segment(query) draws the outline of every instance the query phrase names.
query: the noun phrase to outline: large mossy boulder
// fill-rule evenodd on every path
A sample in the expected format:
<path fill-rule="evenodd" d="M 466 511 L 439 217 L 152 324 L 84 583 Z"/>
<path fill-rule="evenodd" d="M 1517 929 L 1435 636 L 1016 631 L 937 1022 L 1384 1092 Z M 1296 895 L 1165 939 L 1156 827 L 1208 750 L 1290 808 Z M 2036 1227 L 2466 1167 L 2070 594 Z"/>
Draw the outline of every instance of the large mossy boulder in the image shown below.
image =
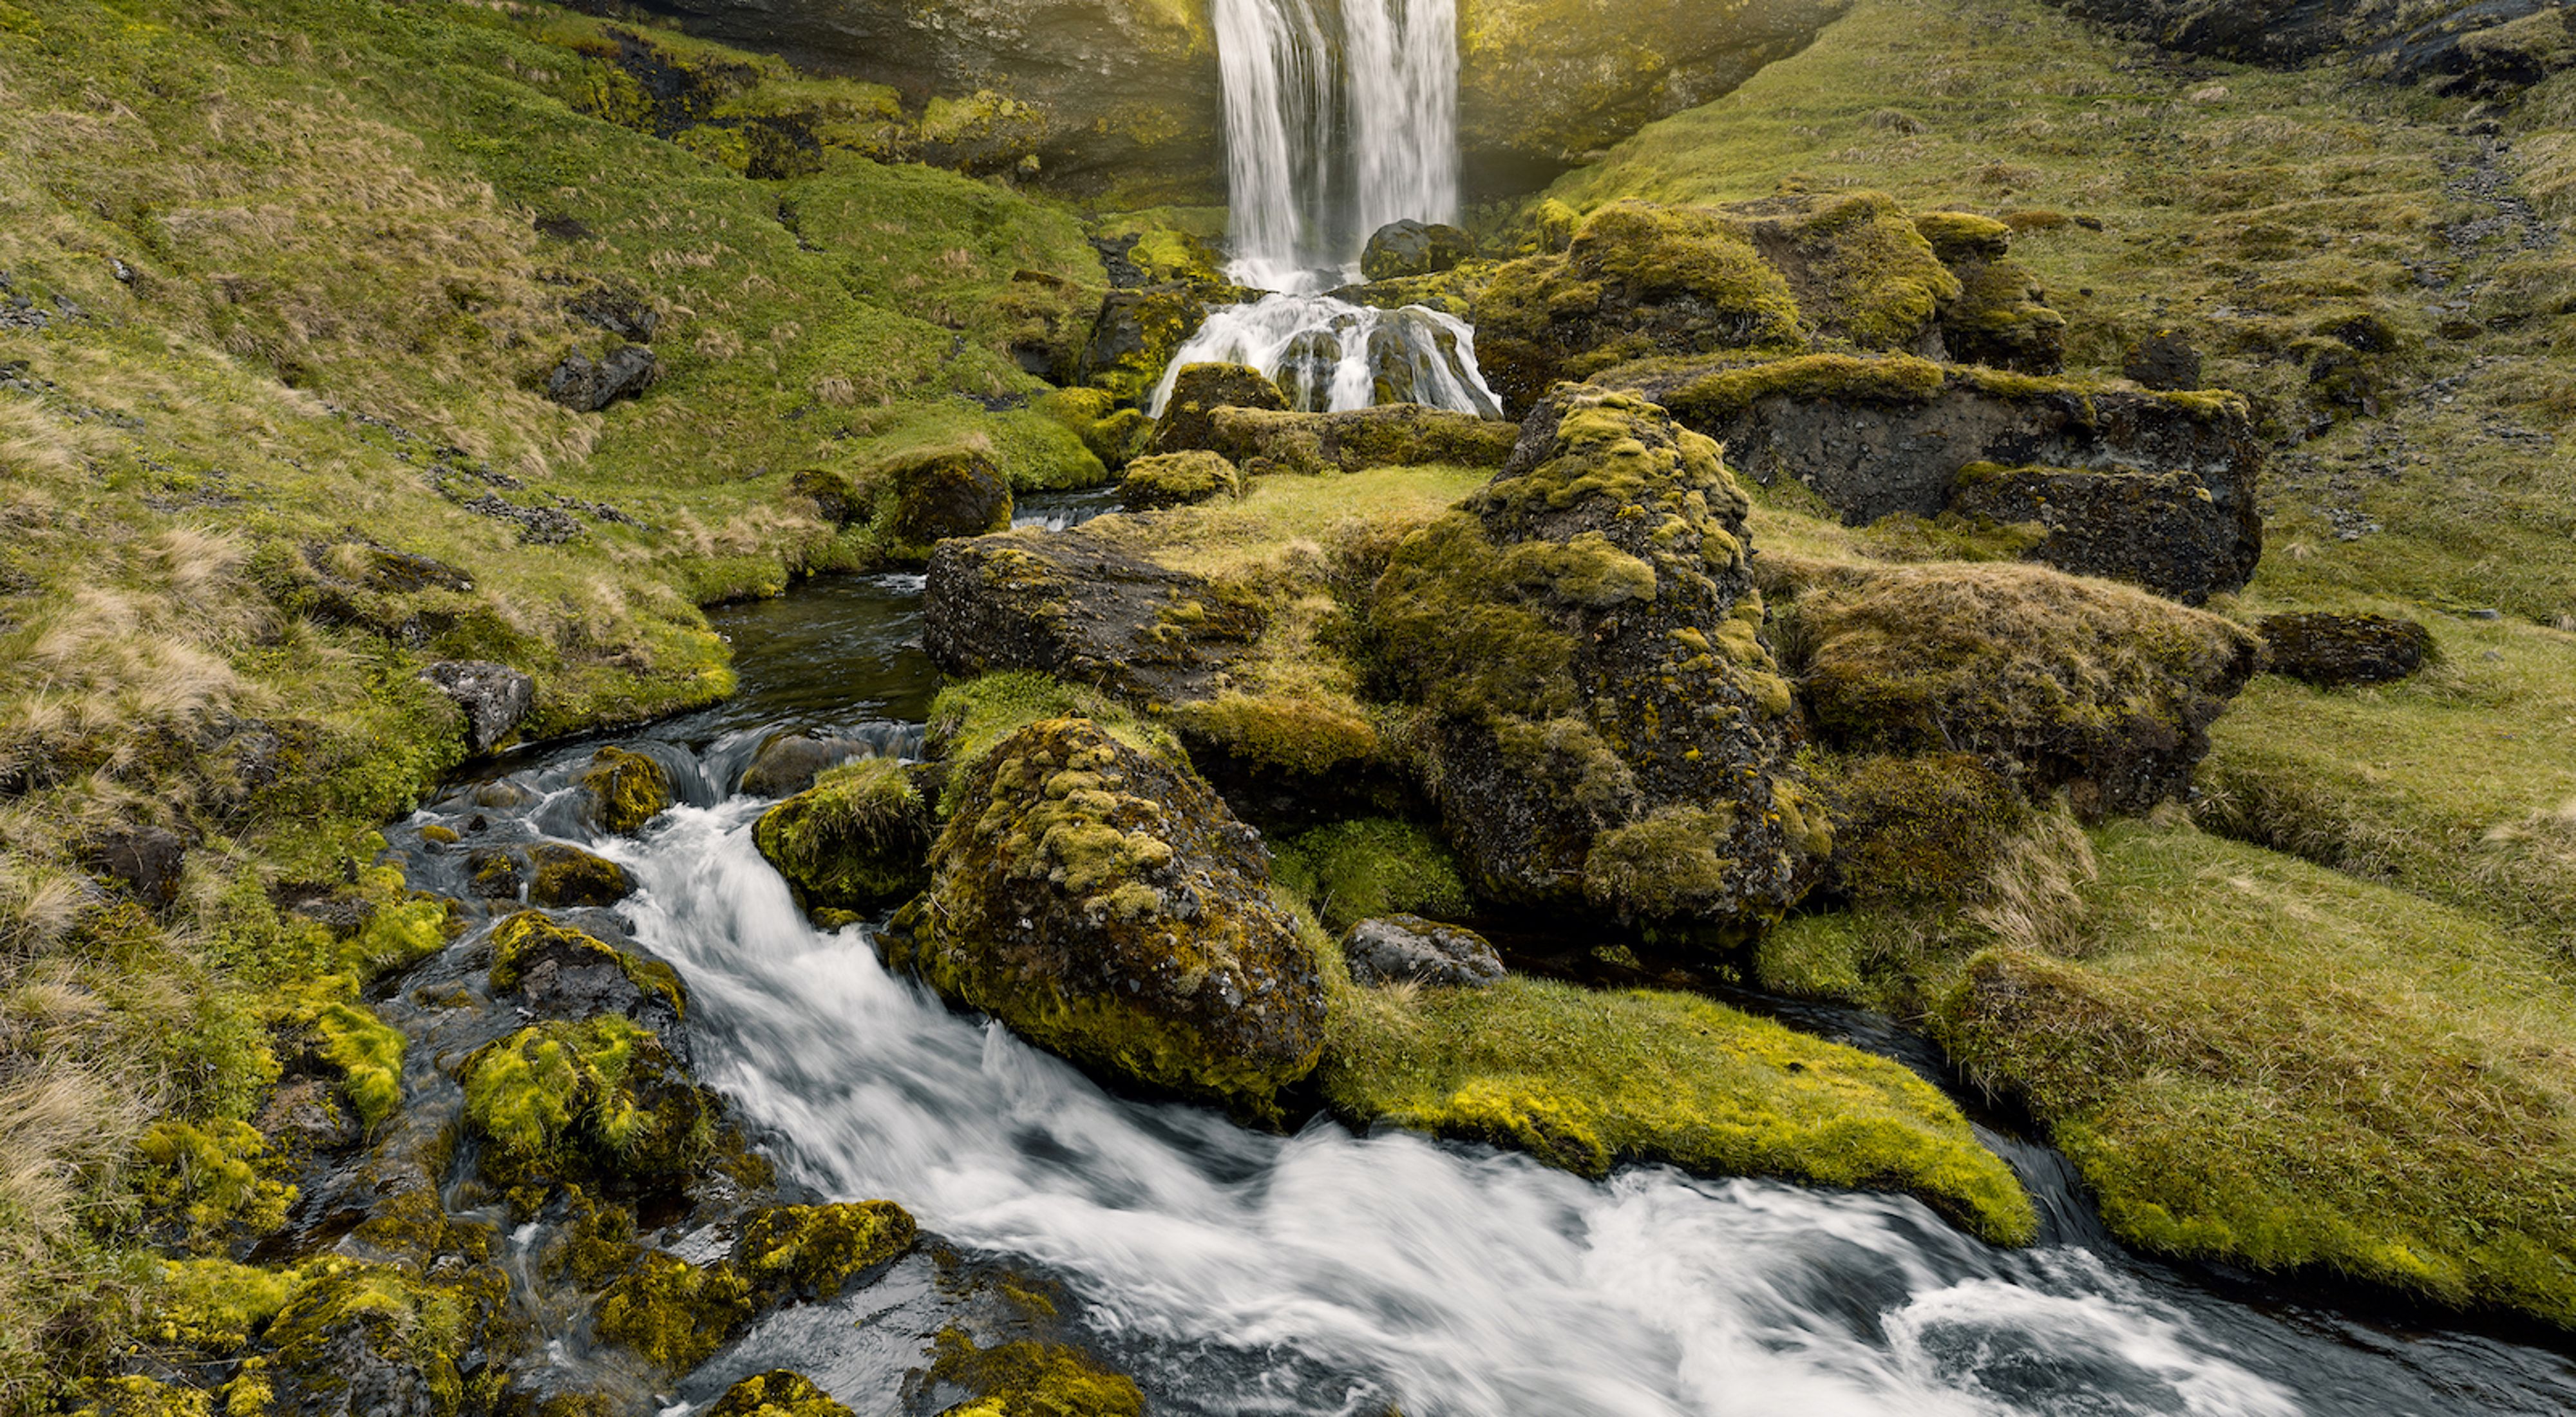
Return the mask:
<path fill-rule="evenodd" d="M 652 1030 L 670 1046 L 681 1046 L 678 1025 L 686 1014 L 687 996 L 674 967 L 638 950 L 621 948 L 542 911 L 526 910 L 509 916 L 493 929 L 489 942 L 492 958 L 488 979 L 493 994 L 508 997 L 528 1016 L 577 1022 L 613 1013 Z"/>
<path fill-rule="evenodd" d="M 1210 431 L 1214 414 L 1223 407 L 1281 411 L 1289 406 L 1277 384 L 1258 370 L 1232 363 L 1213 362 L 1184 365 L 1175 374 L 1149 448 L 1156 454 L 1211 448 Z"/>
<path fill-rule="evenodd" d="M 538 1022 L 475 1052 L 460 1069 L 466 1127 L 480 1144 L 479 1163 L 483 1178 L 506 1189 L 539 1188 L 560 1183 L 648 1186 L 676 1184 L 697 1170 L 712 1152 L 722 1103 L 692 1079 L 684 1062 L 651 1030 L 620 1015 Z"/>
<path fill-rule="evenodd" d="M 612 746 L 600 748 L 576 781 L 584 796 L 587 819 L 600 829 L 615 834 L 632 835 L 677 801 L 667 769 L 650 755 Z"/>
<path fill-rule="evenodd" d="M 2262 455 L 2246 400 L 2224 392 L 2161 393 L 2118 384 L 1949 366 L 1906 354 L 1817 353 L 1756 362 L 1724 357 L 1646 362 L 1601 373 L 1596 382 L 1651 397 L 1688 426 L 1723 442 L 1736 469 L 1767 487 L 1786 479 L 1806 486 L 1853 525 L 1901 514 L 1930 519 L 1952 510 L 2001 522 L 2040 521 L 2049 533 L 2041 557 L 2087 572 L 2120 575 L 2183 596 L 2239 589 L 2253 574 L 2263 548 L 2258 486 Z M 2064 484 L 2066 499 L 2041 512 L 2031 498 L 2050 495 L 2047 480 L 2064 473 L 2105 479 Z M 2156 513 L 2153 525 L 2132 529 L 2118 523 L 2130 513 Z M 2007 469 L 2053 469 L 2036 477 L 2008 474 Z"/>
<path fill-rule="evenodd" d="M 786 878 L 809 907 L 867 912 L 902 903 L 929 883 L 928 855 L 935 826 L 931 806 L 898 758 L 866 757 L 824 771 L 810 788 L 766 811 L 754 826 L 754 841 L 764 857 Z"/>
<path fill-rule="evenodd" d="M 1939 354 L 1939 315 L 1961 297 L 1961 281 L 1892 198 L 1864 192 L 1821 197 L 1791 195 L 1720 208 L 1662 206 L 1638 201 L 1613 202 L 1583 221 L 1565 252 L 1525 258 L 1500 268 L 1476 305 L 1479 362 L 1491 385 L 1515 409 L 1525 409 L 1559 379 L 1580 379 L 1630 361 L 1739 351 L 1798 353 L 1817 343 L 1873 351 Z"/>
<path fill-rule="evenodd" d="M 945 674 L 962 677 L 999 671 L 1032 670 L 1104 688 L 1141 703 L 1170 704 L 1214 696 L 1221 673 L 1247 653 L 1265 621 L 1264 609 L 1241 593 L 1195 573 L 1167 566 L 1124 545 L 1118 529 L 1090 525 L 1059 534 L 1027 529 L 942 545 L 929 564 L 924 599 L 923 646 Z"/>
<path fill-rule="evenodd" d="M 1120 482 L 1120 506 L 1127 511 L 1142 511 L 1190 505 L 1239 496 L 1243 489 L 1242 476 L 1234 463 L 1219 455 L 1202 449 L 1151 455 L 1131 462 Z"/>
<path fill-rule="evenodd" d="M 1835 568 L 1799 589 L 1786 609 L 1802 693 L 1822 734 L 1834 746 L 1855 752 L 1964 753 L 2014 768 L 2028 792 L 2065 789 L 2085 817 L 2137 812 L 2187 792 L 2192 769 L 2210 748 L 2206 729 L 2257 669 L 2260 640 L 2233 622 L 2134 590 L 2026 564 L 1946 564 Z"/>
<path fill-rule="evenodd" d="M 1088 719 L 1048 719 L 1024 727 L 991 748 L 955 785 L 955 810 L 935 849 L 932 888 L 881 938 L 890 963 L 918 975 L 955 1003 L 990 1013 L 1030 1041 L 1116 1079 L 1260 1113 L 1316 1064 L 1324 1039 L 1324 995 L 1317 965 L 1289 915 L 1273 900 L 1261 839 L 1195 778 L 1111 736 Z"/>
<path fill-rule="evenodd" d="M 1432 275 L 1449 270 L 1476 254 L 1474 237 L 1456 226 L 1405 219 L 1386 224 L 1369 236 L 1361 257 L 1362 274 L 1369 282 Z"/>
<path fill-rule="evenodd" d="M 1715 942 L 1737 939 L 1786 912 L 1813 882 L 1830 847 L 1830 828 L 1791 760 L 1800 738 L 1792 693 L 1763 640 L 1764 602 L 1749 580 L 1745 496 L 1721 464 L 1718 447 L 1636 396 L 1569 388 L 1533 411 L 1511 460 L 1489 485 L 1400 544 L 1374 587 L 1369 617 L 1380 678 L 1430 719 L 1431 781 L 1452 840 L 1479 893 L 1505 903 L 1610 910 L 1632 926 Z"/>
<path fill-rule="evenodd" d="M 790 484 L 795 492 L 811 499 L 824 519 L 861 530 L 876 560 L 903 565 L 922 565 L 939 542 L 1008 529 L 1014 506 L 1011 482 L 997 463 L 989 439 L 971 438 L 952 443 L 903 449 L 874 458 L 853 469 L 811 468 L 799 473 Z"/>

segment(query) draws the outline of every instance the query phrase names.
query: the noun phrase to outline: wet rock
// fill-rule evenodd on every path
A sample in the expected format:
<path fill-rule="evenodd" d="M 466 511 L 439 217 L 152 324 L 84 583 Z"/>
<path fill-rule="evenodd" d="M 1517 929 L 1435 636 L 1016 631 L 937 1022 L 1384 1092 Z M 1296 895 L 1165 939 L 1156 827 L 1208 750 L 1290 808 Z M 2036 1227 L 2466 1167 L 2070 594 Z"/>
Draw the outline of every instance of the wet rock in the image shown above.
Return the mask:
<path fill-rule="evenodd" d="M 2307 612 L 2268 616 L 2256 626 L 2268 649 L 2267 670 L 2328 688 L 2386 682 L 2413 676 L 2427 661 L 2435 647 L 2431 632 L 2419 622 L 2384 615 Z"/>
<path fill-rule="evenodd" d="M 2037 523 L 2047 534 L 2027 555 L 2064 571 L 2124 581 L 2194 605 L 2242 585 L 2236 548 L 2238 527 L 2196 474 L 2002 467 L 1974 463 L 1962 471 L 1950 501 L 1954 512 L 2002 525 Z"/>
<path fill-rule="evenodd" d="M 595 361 L 580 351 L 571 352 L 547 377 L 546 392 L 550 399 L 576 412 L 598 412 L 617 399 L 637 396 L 658 377 L 658 361 L 650 349 L 628 344 Z"/>
<path fill-rule="evenodd" d="M 1360 259 L 1363 276 L 1370 282 L 1406 277 L 1431 275 L 1447 271 L 1475 255 L 1474 237 L 1455 226 L 1405 219 L 1386 224 L 1369 236 Z"/>
<path fill-rule="evenodd" d="M 1435 986 L 1482 988 L 1503 977 L 1506 969 L 1492 944 L 1473 931 L 1411 915 L 1397 915 L 1360 921 L 1345 935 L 1341 946 L 1354 983 L 1366 986 L 1410 981 Z"/>
<path fill-rule="evenodd" d="M 504 847 L 482 847 L 468 853 L 469 889 L 477 898 L 488 900 L 518 900 L 525 887 L 524 859 L 520 850 Z"/>
<path fill-rule="evenodd" d="M 1518 441 L 1517 424 L 1413 404 L 1394 404 L 1338 413 L 1300 413 L 1240 408 L 1219 408 L 1208 421 L 1207 441 L 1212 450 L 1255 472 L 1345 472 L 1380 466 L 1450 465 L 1500 467 Z"/>
<path fill-rule="evenodd" d="M 737 787 L 743 795 L 785 798 L 810 788 L 821 772 L 874 750 L 870 745 L 856 740 L 832 738 L 819 739 L 799 734 L 776 734 L 763 742 Z"/>
<path fill-rule="evenodd" d="M 1276 1092 L 1314 1067 L 1323 1043 L 1324 1001 L 1318 970 L 1289 917 L 1273 902 L 1262 841 L 1198 781 L 1080 719 L 1052 719 L 1021 728 L 967 770 L 953 790 L 958 805 L 934 852 L 932 889 L 880 939 L 890 963 L 919 975 L 954 1002 L 992 1014 L 1031 1041 L 1106 1074 L 1178 1094 L 1266 1112 Z"/>
<path fill-rule="evenodd" d="M 531 904 L 554 907 L 605 907 L 630 895 L 636 887 L 618 864 L 573 845 L 557 842 L 543 842 L 530 847 L 527 853 L 529 867 L 528 898 Z"/>
<path fill-rule="evenodd" d="M 178 833 L 155 825 L 115 831 L 97 839 L 89 856 L 94 870 L 120 886 L 141 903 L 158 911 L 176 903 L 184 872 L 187 843 Z"/>
<path fill-rule="evenodd" d="M 1140 401 L 1152 392 L 1176 352 L 1200 326 L 1211 303 L 1211 293 L 1185 284 L 1166 283 L 1138 289 L 1113 289 L 1105 296 L 1075 371 L 1081 380 L 1121 400 Z"/>
<path fill-rule="evenodd" d="M 655 1031 L 619 1014 L 599 1014 L 575 1020 L 549 1020 L 533 1024 L 476 1051 L 459 1070 L 468 1129 L 482 1145 L 476 1157 L 484 1179 L 505 1189 L 547 1187 L 561 1182 L 666 1185 L 679 1183 L 701 1167 L 711 1154 L 723 1107 L 718 1097 L 694 1083 L 682 1058 Z"/>
<path fill-rule="evenodd" d="M 2202 389 L 2202 356 L 2181 331 L 2161 330 L 2148 336 L 2129 348 L 2124 355 L 2123 374 L 2148 389 L 2168 391 Z"/>
<path fill-rule="evenodd" d="M 1176 507 L 1241 495 L 1243 480 L 1234 463 L 1210 451 L 1192 450 L 1142 457 L 1128 466 L 1120 485 L 1120 506 L 1131 511 Z"/>
<path fill-rule="evenodd" d="M 738 1382 L 707 1409 L 706 1417 L 853 1417 L 852 1411 L 799 1373 L 781 1369 L 753 1375 Z"/>
<path fill-rule="evenodd" d="M 686 995 L 675 969 L 635 947 L 622 948 L 541 911 L 516 912 L 494 928 L 489 941 L 494 959 L 488 975 L 495 996 L 515 996 L 530 1016 L 572 1021 L 614 1014 L 649 1028 L 685 1062 L 685 1040 L 677 1027 L 686 1012 Z"/>
<path fill-rule="evenodd" d="M 2225 392 L 2156 393 L 1946 366 L 1906 356 L 1862 357 L 1822 353 L 1753 364 L 1683 361 L 1609 371 L 1598 382 L 1634 390 L 1665 405 L 1681 422 L 1724 443 L 1735 467 L 1766 486 L 1788 477 L 1810 488 L 1854 525 L 1901 513 L 1932 519 L 1948 506 L 1963 470 L 1974 464 L 2196 477 L 2227 536 L 2204 581 L 2214 589 L 2236 589 L 2249 580 L 2262 553 L 2262 525 L 2256 496 L 2262 455 L 2245 401 Z"/>
<path fill-rule="evenodd" d="M 423 668 L 421 676 L 454 701 L 466 717 L 468 751 L 479 755 L 506 743 L 533 706 L 535 686 L 531 676 L 508 666 L 488 661 L 442 661 Z"/>
<path fill-rule="evenodd" d="M 1750 581 L 1745 526 L 1749 503 L 1720 461 L 1718 447 L 1635 396 L 1567 388 L 1532 412 L 1510 461 L 1491 484 L 1401 543 L 1369 596 L 1378 674 L 1431 718 L 1431 780 L 1453 845 L 1481 895 L 1516 904 L 1605 909 L 1646 930 L 1715 943 L 1738 939 L 1796 903 L 1820 871 L 1831 833 L 1791 759 L 1800 739 L 1792 692 L 1762 640 L 1764 603 Z"/>
<path fill-rule="evenodd" d="M 965 676 L 1001 670 L 1035 670 L 1102 687 L 1144 702 L 1170 703 L 1213 696 L 1215 681 L 1246 652 L 1266 620 L 1259 604 L 1195 574 L 1163 567 L 1085 526 L 1061 534 L 1027 530 L 942 544 L 929 562 L 924 601 L 923 646 L 945 674 Z"/>
<path fill-rule="evenodd" d="M 2012 768 L 2033 795 L 2064 788 L 2085 817 L 2137 812 L 2186 792 L 2193 768 L 2209 749 L 2206 729 L 2254 673 L 2260 648 L 2256 636 L 2229 621 L 2135 590 L 2028 565 L 1936 563 L 1912 566 L 1836 568 L 1799 587 L 1787 609 L 1806 657 L 1794 665 L 1813 719 L 1830 745 L 1854 753 L 1963 753 Z"/>
<path fill-rule="evenodd" d="M 646 755 L 614 747 L 602 747 L 576 781 L 589 798 L 588 817 L 604 831 L 621 834 L 632 834 L 677 801 L 667 771 L 658 761 Z"/>
<path fill-rule="evenodd" d="M 893 758 L 869 757 L 837 766 L 821 774 L 810 788 L 770 808 L 755 825 L 754 840 L 763 856 L 795 887 L 808 907 L 871 912 L 908 900 L 930 882 L 929 852 L 936 827 L 931 798 L 922 792 L 905 765 Z"/>
<path fill-rule="evenodd" d="M 1178 371 L 1149 447 L 1154 454 L 1211 448 L 1211 423 L 1216 410 L 1230 407 L 1281 411 L 1289 407 L 1277 385 L 1257 370 L 1236 364 L 1206 363 L 1187 366 Z"/>

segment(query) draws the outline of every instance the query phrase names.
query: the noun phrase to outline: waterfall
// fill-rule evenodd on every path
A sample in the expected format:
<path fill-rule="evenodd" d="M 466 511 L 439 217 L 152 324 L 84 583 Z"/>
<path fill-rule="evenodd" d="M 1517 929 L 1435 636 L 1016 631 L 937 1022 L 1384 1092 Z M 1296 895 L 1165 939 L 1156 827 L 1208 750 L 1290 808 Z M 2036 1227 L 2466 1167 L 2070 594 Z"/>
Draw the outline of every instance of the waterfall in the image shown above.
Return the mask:
<path fill-rule="evenodd" d="M 1415 402 L 1490 417 L 1501 412 L 1475 365 L 1472 329 L 1452 316 L 1413 306 L 1386 312 L 1321 293 L 1357 281 L 1361 248 L 1379 226 L 1401 219 L 1454 222 L 1460 203 L 1455 0 L 1214 0 L 1223 87 L 1234 256 L 1228 272 L 1238 284 L 1271 293 L 1253 304 L 1216 311 L 1179 352 L 1148 406 L 1159 416 L 1175 370 L 1187 363 L 1218 360 L 1251 364 L 1278 379 L 1294 407 L 1335 412 L 1385 402 Z"/>

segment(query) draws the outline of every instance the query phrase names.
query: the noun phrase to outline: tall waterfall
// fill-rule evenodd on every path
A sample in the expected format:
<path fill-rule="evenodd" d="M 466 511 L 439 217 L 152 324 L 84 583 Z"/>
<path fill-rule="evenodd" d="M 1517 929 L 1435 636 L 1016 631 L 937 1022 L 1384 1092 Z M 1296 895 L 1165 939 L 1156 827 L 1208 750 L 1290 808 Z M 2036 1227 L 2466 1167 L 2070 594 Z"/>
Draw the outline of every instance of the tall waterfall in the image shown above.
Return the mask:
<path fill-rule="evenodd" d="M 1234 254 L 1228 272 L 1237 283 L 1273 294 L 1255 303 L 1216 311 L 1179 352 L 1149 406 L 1159 415 L 1180 366 L 1214 360 L 1251 364 L 1279 379 L 1295 407 L 1340 411 L 1381 402 L 1416 402 L 1494 417 L 1500 408 L 1475 366 L 1472 329 L 1452 316 L 1417 307 L 1383 311 L 1321 293 L 1357 281 L 1360 252 L 1371 233 L 1395 220 L 1455 221 L 1460 203 L 1455 0 L 1214 0 L 1223 89 Z"/>

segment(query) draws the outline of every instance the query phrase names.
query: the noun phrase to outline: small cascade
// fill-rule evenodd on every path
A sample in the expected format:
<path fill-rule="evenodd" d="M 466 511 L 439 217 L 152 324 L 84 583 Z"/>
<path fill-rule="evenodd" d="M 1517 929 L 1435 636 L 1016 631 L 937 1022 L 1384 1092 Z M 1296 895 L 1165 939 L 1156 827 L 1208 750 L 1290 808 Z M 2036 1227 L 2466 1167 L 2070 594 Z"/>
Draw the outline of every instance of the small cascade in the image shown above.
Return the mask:
<path fill-rule="evenodd" d="M 1385 311 L 1326 296 L 1271 294 L 1257 302 L 1216 311 L 1176 355 L 1150 400 L 1149 411 L 1160 416 L 1180 367 L 1199 362 L 1232 362 L 1263 370 L 1277 382 L 1292 408 L 1309 412 L 1339 412 L 1388 403 L 1415 403 L 1494 418 L 1502 412 L 1476 365 L 1471 327 L 1457 317 L 1417 306 Z"/>
<path fill-rule="evenodd" d="M 1179 352 L 1148 407 L 1159 416 L 1174 371 L 1191 361 L 1224 360 L 1248 364 L 1277 378 L 1295 408 L 1337 411 L 1407 401 L 1484 416 L 1499 416 L 1501 408 L 1475 366 L 1472 328 L 1454 317 L 1417 306 L 1384 312 L 1321 293 L 1358 280 L 1358 257 L 1370 233 L 1394 220 L 1452 221 L 1459 203 L 1456 0 L 1216 0 L 1214 10 L 1224 88 L 1234 255 L 1228 273 L 1239 284 L 1273 293 L 1255 303 L 1217 311 Z"/>

